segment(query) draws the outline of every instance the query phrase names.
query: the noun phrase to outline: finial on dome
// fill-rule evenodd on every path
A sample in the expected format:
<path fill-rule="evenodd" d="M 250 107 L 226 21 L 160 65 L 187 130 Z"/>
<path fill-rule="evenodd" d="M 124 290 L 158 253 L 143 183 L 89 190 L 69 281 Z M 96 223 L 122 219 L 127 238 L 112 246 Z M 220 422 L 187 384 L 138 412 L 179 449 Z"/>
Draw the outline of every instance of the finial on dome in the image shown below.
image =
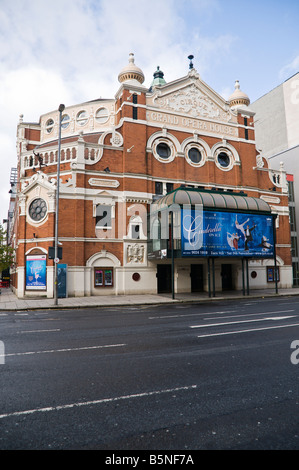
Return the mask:
<path fill-rule="evenodd" d="M 235 90 L 232 95 L 228 99 L 230 107 L 233 108 L 237 109 L 238 108 L 242 108 L 246 107 L 250 104 L 250 100 L 247 94 L 242 91 L 241 92 L 239 80 L 235 80 Z"/>
<path fill-rule="evenodd" d="M 118 76 L 118 79 L 120 83 L 129 82 L 132 84 L 139 85 L 143 83 L 145 78 L 143 73 L 141 69 L 135 65 L 134 53 L 130 53 L 129 56 L 129 64 L 122 69 Z"/>

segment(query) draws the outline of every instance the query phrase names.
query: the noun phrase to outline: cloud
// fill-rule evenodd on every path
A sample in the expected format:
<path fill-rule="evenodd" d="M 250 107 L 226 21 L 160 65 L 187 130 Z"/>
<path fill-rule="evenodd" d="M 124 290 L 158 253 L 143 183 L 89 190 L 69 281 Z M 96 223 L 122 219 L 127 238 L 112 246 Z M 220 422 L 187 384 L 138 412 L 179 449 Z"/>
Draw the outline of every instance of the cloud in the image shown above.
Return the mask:
<path fill-rule="evenodd" d="M 299 55 L 297 55 L 292 61 L 283 67 L 281 69 L 279 72 L 279 76 L 280 80 L 284 80 L 288 78 L 297 72 L 298 72 L 299 68 Z"/>
<path fill-rule="evenodd" d="M 101 97 L 112 98 L 119 87 L 117 78 L 120 71 L 128 62 L 129 52 L 135 53 L 135 62 L 143 71 L 146 77 L 145 86 L 150 86 L 157 64 L 163 70 L 167 82 L 188 74 L 188 54 L 195 54 L 194 64 L 204 79 L 204 72 L 209 70 L 211 66 L 226 59 L 235 42 L 233 34 L 204 35 L 201 26 L 204 18 L 210 17 L 219 7 L 219 0 L 127 0 L 41 0 L 0 0 L 0 42 L 2 46 L 0 50 L 0 149 L 0 183 L 2 202 L 0 209 L 0 221 L 7 216 L 7 204 L 3 194 L 8 194 L 10 169 L 17 166 L 16 151 L 16 129 L 20 114 L 24 114 L 24 121 L 37 122 L 40 116 L 58 107 L 61 102 L 67 106 Z"/>

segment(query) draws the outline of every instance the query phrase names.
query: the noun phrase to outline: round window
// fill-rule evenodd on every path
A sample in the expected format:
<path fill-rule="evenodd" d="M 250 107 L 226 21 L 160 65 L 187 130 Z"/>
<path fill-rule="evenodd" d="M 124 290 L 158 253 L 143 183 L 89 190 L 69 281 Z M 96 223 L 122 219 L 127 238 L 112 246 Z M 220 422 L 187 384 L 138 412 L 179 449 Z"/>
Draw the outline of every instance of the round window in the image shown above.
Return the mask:
<path fill-rule="evenodd" d="M 170 157 L 171 153 L 171 149 L 170 148 L 166 143 L 162 142 L 157 145 L 156 150 L 157 154 L 162 158 L 166 159 Z"/>
<path fill-rule="evenodd" d="M 132 278 L 133 280 L 137 282 L 139 281 L 141 277 L 139 273 L 133 273 Z"/>
<path fill-rule="evenodd" d="M 225 168 L 229 167 L 230 163 L 230 158 L 228 154 L 224 152 L 220 152 L 217 157 L 218 162 L 221 167 Z"/>
<path fill-rule="evenodd" d="M 47 214 L 47 207 L 46 203 L 43 199 L 39 198 L 38 198 L 31 202 L 31 203 L 29 207 L 29 214 L 32 220 L 36 221 L 34 222 L 39 222 L 44 219 Z"/>
<path fill-rule="evenodd" d="M 82 111 L 78 113 L 77 118 L 77 122 L 80 126 L 84 126 L 87 122 L 88 121 L 88 117 L 86 111 Z"/>
<path fill-rule="evenodd" d="M 53 119 L 49 119 L 46 123 L 46 131 L 47 133 L 51 133 L 53 129 L 54 125 L 54 121 Z"/>
<path fill-rule="evenodd" d="M 70 123 L 70 119 L 69 115 L 65 114 L 64 116 L 63 114 L 61 121 L 61 125 L 62 129 L 66 129 L 69 125 Z"/>
<path fill-rule="evenodd" d="M 108 120 L 109 114 L 108 110 L 105 108 L 100 108 L 96 113 L 95 120 L 100 123 L 104 123 Z"/>
<path fill-rule="evenodd" d="M 189 149 L 188 153 L 188 157 L 192 163 L 199 164 L 202 159 L 202 155 L 200 151 L 197 148 L 193 147 Z"/>

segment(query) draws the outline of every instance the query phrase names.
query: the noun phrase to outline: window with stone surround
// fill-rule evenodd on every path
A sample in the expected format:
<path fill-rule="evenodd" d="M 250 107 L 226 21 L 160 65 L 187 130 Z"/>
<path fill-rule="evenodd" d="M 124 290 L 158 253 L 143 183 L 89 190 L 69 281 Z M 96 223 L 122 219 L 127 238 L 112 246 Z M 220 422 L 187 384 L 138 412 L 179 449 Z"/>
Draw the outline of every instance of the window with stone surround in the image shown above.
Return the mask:
<path fill-rule="evenodd" d="M 112 226 L 112 207 L 109 205 L 103 205 L 101 204 L 96 206 L 96 228 L 111 228 Z"/>

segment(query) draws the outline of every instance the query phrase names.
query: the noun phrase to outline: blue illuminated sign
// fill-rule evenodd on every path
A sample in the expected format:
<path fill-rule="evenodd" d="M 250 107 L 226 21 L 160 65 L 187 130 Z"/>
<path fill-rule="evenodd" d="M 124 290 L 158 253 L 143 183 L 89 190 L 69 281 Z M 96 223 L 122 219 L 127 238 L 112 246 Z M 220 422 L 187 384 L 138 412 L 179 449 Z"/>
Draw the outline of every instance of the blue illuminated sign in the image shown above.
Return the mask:
<path fill-rule="evenodd" d="M 28 255 L 26 258 L 26 290 L 46 290 L 46 255 Z"/>
<path fill-rule="evenodd" d="M 207 211 L 196 213 L 196 211 L 183 210 L 181 219 L 182 237 L 182 256 L 210 256 L 233 257 L 250 257 L 269 258 L 274 256 L 273 227 L 273 219 L 270 215 Z"/>

